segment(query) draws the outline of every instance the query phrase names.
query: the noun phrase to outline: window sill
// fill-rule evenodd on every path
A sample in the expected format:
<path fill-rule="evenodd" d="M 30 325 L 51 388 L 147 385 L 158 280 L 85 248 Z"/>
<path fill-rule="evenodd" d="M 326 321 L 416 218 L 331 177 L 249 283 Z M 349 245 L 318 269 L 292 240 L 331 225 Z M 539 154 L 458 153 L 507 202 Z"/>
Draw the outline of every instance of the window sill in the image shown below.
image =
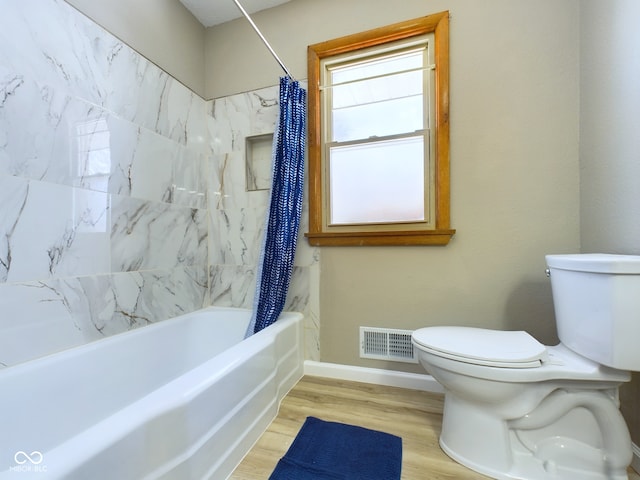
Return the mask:
<path fill-rule="evenodd" d="M 453 229 L 445 230 L 411 231 L 376 232 L 320 233 L 305 233 L 310 245 L 315 246 L 400 246 L 423 245 L 443 246 L 448 244 L 455 233 Z"/>

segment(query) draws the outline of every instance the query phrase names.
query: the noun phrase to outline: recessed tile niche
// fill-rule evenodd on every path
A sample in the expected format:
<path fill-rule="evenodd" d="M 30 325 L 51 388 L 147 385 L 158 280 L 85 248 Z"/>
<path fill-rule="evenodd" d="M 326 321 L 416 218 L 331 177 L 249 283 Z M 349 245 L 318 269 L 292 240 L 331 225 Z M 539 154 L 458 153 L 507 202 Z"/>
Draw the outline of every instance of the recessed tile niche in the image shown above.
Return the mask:
<path fill-rule="evenodd" d="M 246 191 L 268 190 L 271 186 L 272 155 L 273 133 L 265 134 L 246 137 L 245 164 L 246 162 Z"/>

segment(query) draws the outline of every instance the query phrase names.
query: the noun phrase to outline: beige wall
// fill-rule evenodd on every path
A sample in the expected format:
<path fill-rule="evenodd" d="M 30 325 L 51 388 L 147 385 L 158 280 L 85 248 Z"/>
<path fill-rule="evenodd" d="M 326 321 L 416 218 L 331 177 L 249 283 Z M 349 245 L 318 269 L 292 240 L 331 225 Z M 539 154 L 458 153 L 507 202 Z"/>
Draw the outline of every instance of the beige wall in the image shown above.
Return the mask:
<path fill-rule="evenodd" d="M 297 0 L 255 15 L 255 20 L 295 76 L 306 78 L 306 46 L 312 43 L 448 9 L 451 14 L 451 129 L 452 226 L 459 231 L 448 247 L 326 247 L 321 249 L 320 313 L 321 359 L 328 362 L 419 371 L 419 366 L 359 359 L 358 327 L 362 325 L 414 329 L 426 325 L 459 324 L 496 328 L 526 329 L 545 342 L 556 343 L 552 299 L 543 261 L 546 253 L 579 252 L 578 118 L 579 114 L 579 10 L 577 1 L 449 0 L 388 2 L 384 0 L 326 0 L 322 2 Z M 208 74 L 207 93 L 214 97 L 276 83 L 280 69 L 256 37 L 241 20 L 207 30 L 207 64 L 226 66 Z"/>
<path fill-rule="evenodd" d="M 295 78 L 302 79 L 307 78 L 306 47 L 310 44 L 447 9 L 451 3 L 472 4 L 470 0 L 452 1 L 434 0 L 426 6 L 424 0 L 405 0 L 398 2 L 379 0 L 294 0 L 280 6 L 252 14 L 252 18 Z M 207 75 L 206 90 L 208 98 L 216 98 L 276 84 L 283 72 L 246 20 L 242 18 L 207 29 L 206 38 L 206 53 Z"/>
<path fill-rule="evenodd" d="M 65 0 L 70 4 L 160 67 L 200 96 L 205 96 L 204 79 L 204 45 L 205 29 L 185 7 L 177 0 L 111 0 L 107 1 L 85 0 Z"/>
<path fill-rule="evenodd" d="M 640 3 L 635 0 L 615 0 L 605 3 L 594 0 L 582 2 L 581 15 L 581 121 L 580 144 L 581 186 L 581 229 L 582 251 L 633 254 L 640 254 L 640 190 L 638 186 L 640 175 L 640 92 L 637 86 L 640 75 L 640 31 L 637 27 L 637 20 L 640 16 Z M 634 443 L 640 445 L 640 377 L 635 373 L 632 383 L 621 388 L 622 409 L 630 426 Z"/>

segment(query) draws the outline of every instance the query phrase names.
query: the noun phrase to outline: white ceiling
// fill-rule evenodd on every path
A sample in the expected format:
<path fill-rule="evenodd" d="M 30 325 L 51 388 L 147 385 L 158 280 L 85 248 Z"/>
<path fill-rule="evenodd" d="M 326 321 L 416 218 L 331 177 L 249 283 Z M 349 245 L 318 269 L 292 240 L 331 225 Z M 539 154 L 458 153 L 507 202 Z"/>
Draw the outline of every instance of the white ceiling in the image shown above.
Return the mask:
<path fill-rule="evenodd" d="M 205 27 L 208 27 L 242 17 L 242 14 L 236 5 L 233 0 L 179 0 Z M 250 14 L 282 4 L 291 0 L 239 0 L 243 8 Z"/>

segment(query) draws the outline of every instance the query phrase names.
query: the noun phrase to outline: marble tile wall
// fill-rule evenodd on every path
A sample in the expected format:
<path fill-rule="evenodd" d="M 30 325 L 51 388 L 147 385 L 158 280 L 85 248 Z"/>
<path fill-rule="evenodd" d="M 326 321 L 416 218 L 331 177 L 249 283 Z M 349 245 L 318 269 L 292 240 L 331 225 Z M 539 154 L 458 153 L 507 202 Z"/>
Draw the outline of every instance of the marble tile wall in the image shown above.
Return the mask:
<path fill-rule="evenodd" d="M 208 171 L 212 164 L 208 115 L 208 103 L 61 0 L 39 0 L 37 5 L 21 0 L 3 0 L 0 18 L 0 368 L 193 310 L 208 304 L 208 260 L 209 238 L 206 194 Z"/>
<path fill-rule="evenodd" d="M 208 193 L 210 224 L 209 246 L 211 297 L 211 304 L 252 308 L 254 298 L 255 274 L 261 249 L 262 238 L 269 201 L 269 190 L 247 188 L 247 175 L 258 184 L 270 184 L 270 179 L 262 178 L 267 171 L 270 178 L 270 169 L 259 168 L 253 172 L 246 172 L 253 162 L 246 162 L 247 138 L 274 133 L 278 115 L 278 85 L 271 87 L 213 100 L 210 106 L 209 128 L 212 137 L 213 155 L 211 162 L 211 181 Z M 306 358 L 319 361 L 319 249 L 310 247 L 302 232 L 308 231 L 308 200 L 306 191 L 291 285 L 284 309 L 305 312 L 306 323 L 305 328 Z"/>
<path fill-rule="evenodd" d="M 268 190 L 246 190 L 245 137 L 273 132 L 277 116 L 278 86 L 207 102 L 61 0 L 39 0 L 37 9 L 22 0 L 4 0 L 0 24 L 0 368 L 172 317 L 211 304 L 252 308 L 256 268 L 269 197 Z M 318 250 L 309 247 L 301 232 L 287 309 L 306 313 L 307 358 L 318 360 Z M 260 185 L 269 181 L 263 169 L 251 173 Z M 306 199 L 301 231 L 306 231 Z"/>

